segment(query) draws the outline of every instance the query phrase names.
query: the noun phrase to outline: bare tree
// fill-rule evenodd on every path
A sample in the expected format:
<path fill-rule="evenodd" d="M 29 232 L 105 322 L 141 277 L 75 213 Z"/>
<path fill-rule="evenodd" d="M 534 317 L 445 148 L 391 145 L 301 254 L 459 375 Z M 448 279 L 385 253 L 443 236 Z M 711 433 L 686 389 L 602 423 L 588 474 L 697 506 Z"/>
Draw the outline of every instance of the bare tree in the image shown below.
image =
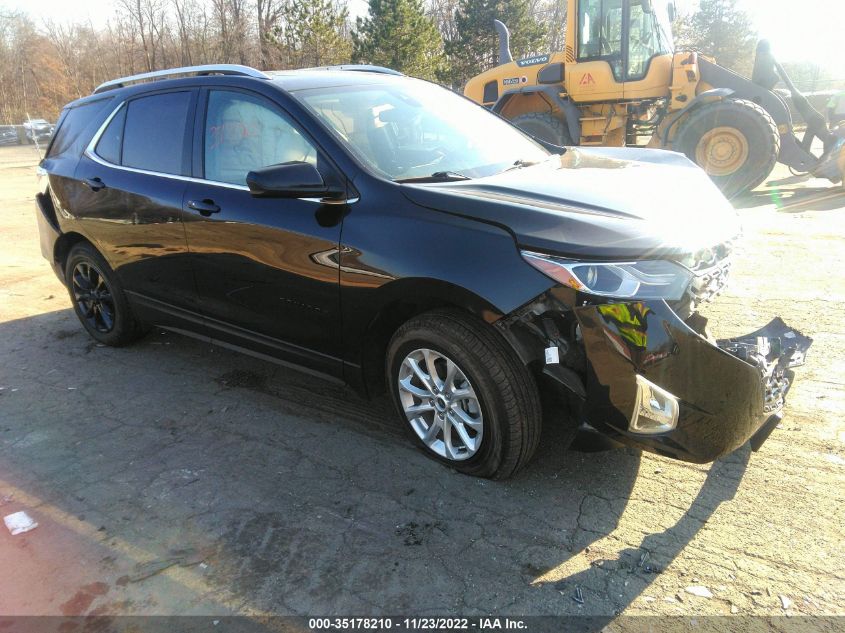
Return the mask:
<path fill-rule="evenodd" d="M 188 66 L 193 64 L 191 29 L 191 15 L 195 5 L 192 0 L 173 0 L 173 4 L 179 41 L 180 63 Z"/>
<path fill-rule="evenodd" d="M 79 52 L 77 47 L 79 41 L 77 25 L 64 25 L 48 19 L 44 21 L 44 29 L 66 74 L 71 80 L 76 98 L 82 97 L 81 88 L 83 82 L 80 75 L 82 69 L 79 58 Z"/>
<path fill-rule="evenodd" d="M 274 60 L 272 43 L 274 30 L 277 26 L 280 18 L 284 10 L 284 6 L 280 0 L 256 0 L 256 5 L 258 25 L 259 55 L 259 60 L 260 68 L 267 69 L 271 67 Z"/>

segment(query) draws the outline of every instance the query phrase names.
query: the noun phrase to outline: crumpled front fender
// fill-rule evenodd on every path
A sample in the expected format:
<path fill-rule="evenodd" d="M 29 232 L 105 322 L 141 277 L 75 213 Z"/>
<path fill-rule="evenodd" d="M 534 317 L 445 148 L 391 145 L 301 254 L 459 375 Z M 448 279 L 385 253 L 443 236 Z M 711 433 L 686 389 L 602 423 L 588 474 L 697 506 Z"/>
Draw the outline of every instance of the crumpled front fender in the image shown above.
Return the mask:
<path fill-rule="evenodd" d="M 735 353 L 721 348 L 692 329 L 676 315 L 663 300 L 581 306 L 574 308 L 588 359 L 586 418 L 591 425 L 626 443 L 684 460 L 702 463 L 711 461 L 738 448 L 760 431 L 769 432 L 777 422 L 789 380 L 786 371 L 798 357 L 802 360 L 811 340 L 783 326 L 776 336 L 752 336 L 753 344 L 739 338 L 719 343 Z M 679 399 L 678 423 L 674 430 L 655 435 L 633 433 L 628 429 L 635 407 L 637 373 Z M 749 360 L 740 360 L 737 353 L 742 353 Z"/>

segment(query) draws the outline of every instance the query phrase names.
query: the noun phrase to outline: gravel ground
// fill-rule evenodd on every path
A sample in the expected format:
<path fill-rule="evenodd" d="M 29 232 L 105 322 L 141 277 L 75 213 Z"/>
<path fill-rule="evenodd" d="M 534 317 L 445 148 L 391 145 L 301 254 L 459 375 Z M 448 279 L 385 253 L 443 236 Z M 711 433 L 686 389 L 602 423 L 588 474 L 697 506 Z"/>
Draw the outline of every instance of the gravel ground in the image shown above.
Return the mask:
<path fill-rule="evenodd" d="M 726 294 L 705 310 L 718 337 L 747 333 L 777 315 L 815 339 L 805 367 L 799 368 L 784 420 L 757 454 L 745 447 L 713 465 L 690 465 L 626 449 L 589 454 L 557 450 L 555 429 L 547 429 L 534 463 L 514 480 L 498 483 L 463 477 L 428 460 L 406 442 L 385 401 L 365 402 L 344 388 L 176 335 L 155 332 L 130 349 L 98 347 L 82 330 L 71 310 L 67 295 L 40 254 L 33 205 L 37 156 L 31 147 L 0 148 L 0 515 L 25 510 L 40 523 L 35 530 L 15 537 L 0 529 L 0 558 L 7 573 L 0 575 L 0 614 L 507 614 L 658 615 L 832 615 L 845 613 L 845 484 L 845 195 L 821 181 L 799 181 L 778 170 L 770 183 L 737 203 L 747 231 Z"/>

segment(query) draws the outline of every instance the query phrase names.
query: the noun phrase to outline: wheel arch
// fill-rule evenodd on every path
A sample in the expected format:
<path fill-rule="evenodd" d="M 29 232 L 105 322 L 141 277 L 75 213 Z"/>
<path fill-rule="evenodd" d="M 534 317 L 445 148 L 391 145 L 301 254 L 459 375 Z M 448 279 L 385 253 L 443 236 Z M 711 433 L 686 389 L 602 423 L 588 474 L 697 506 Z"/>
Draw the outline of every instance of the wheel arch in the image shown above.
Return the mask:
<path fill-rule="evenodd" d="M 772 118 L 778 126 L 785 126 L 785 132 L 792 132 L 792 117 L 788 106 L 784 99 L 774 92 L 756 84 L 746 78 L 699 55 L 698 61 L 701 80 L 708 85 L 731 90 L 734 98 L 748 100 L 763 108 Z"/>
<path fill-rule="evenodd" d="M 82 243 L 87 243 L 99 253 L 100 251 L 92 241 L 80 233 L 71 230 L 70 232 L 62 233 L 54 245 L 54 260 L 60 267 L 63 272 L 67 262 L 67 258 L 72 248 L 77 244 Z"/>
<path fill-rule="evenodd" d="M 730 98 L 734 93 L 733 89 L 726 88 L 715 88 L 703 92 L 699 94 L 674 116 L 661 133 L 661 147 L 667 148 L 671 148 L 670 135 L 673 129 L 684 122 L 692 112 L 698 109 L 704 105 Z"/>
<path fill-rule="evenodd" d="M 581 140 L 580 109 L 570 100 L 561 96 L 559 87 L 548 85 L 545 86 L 528 86 L 504 92 L 492 107 L 492 111 L 509 120 L 511 117 L 507 113 L 516 101 L 520 99 L 529 99 L 535 103 L 538 97 L 547 104 L 549 112 L 553 113 L 556 106 L 563 115 L 571 137 L 577 145 Z M 512 116 L 537 111 L 534 109 L 516 112 Z"/>
<path fill-rule="evenodd" d="M 442 280 L 422 278 L 404 278 L 390 283 L 379 289 L 379 297 L 375 302 L 378 306 L 363 335 L 360 356 L 361 389 L 370 397 L 383 392 L 385 385 L 385 361 L 387 348 L 394 333 L 407 321 L 421 314 L 440 308 L 450 308 L 459 310 L 489 324 L 494 323 L 503 316 L 502 312 L 484 298 L 464 288 Z"/>

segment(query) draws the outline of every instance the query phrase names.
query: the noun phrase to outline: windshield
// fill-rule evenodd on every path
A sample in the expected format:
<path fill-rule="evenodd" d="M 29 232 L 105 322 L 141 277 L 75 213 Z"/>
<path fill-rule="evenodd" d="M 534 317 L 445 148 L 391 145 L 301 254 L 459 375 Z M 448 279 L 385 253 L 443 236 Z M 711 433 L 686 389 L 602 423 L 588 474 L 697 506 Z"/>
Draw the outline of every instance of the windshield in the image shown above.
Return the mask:
<path fill-rule="evenodd" d="M 402 78 L 394 82 L 372 85 L 319 88 L 299 91 L 292 93 L 338 136 L 362 162 L 385 177 L 395 180 L 424 177 L 445 172 L 471 177 L 480 177 L 493 174 L 519 163 L 541 161 L 551 154 L 514 127 L 483 108 L 448 90 L 426 82 Z"/>

